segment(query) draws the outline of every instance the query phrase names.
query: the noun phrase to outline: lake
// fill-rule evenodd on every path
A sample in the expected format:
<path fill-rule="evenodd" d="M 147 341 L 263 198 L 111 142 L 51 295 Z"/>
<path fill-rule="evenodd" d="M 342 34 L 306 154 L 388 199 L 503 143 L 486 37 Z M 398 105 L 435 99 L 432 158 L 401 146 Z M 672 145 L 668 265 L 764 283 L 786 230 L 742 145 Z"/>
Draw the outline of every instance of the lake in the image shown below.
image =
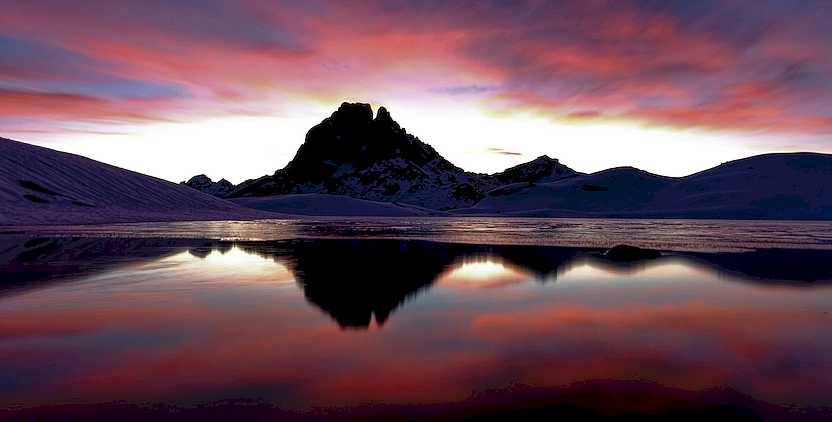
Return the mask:
<path fill-rule="evenodd" d="M 832 224 L 824 222 L 499 219 L 322 219 L 249 222 L 134 224 L 98 226 L 3 228 L 0 233 L 0 419 L 66 417 L 89 419 L 277 418 L 287 420 L 445 419 L 519 416 L 730 416 L 736 418 L 824 420 L 832 413 Z M 663 249 L 662 258 L 629 262 L 604 258 L 603 249 L 619 242 Z"/>

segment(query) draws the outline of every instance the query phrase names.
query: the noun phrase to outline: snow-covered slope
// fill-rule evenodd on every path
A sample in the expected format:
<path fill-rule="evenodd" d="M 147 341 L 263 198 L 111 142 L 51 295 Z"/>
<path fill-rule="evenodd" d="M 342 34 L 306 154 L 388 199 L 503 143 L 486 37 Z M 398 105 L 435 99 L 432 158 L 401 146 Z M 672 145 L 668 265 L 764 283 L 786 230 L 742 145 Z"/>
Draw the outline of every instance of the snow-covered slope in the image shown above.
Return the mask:
<path fill-rule="evenodd" d="M 652 196 L 670 182 L 670 178 L 655 175 L 630 167 L 625 167 L 605 170 L 594 174 L 577 176 L 555 182 L 535 184 L 531 183 L 506 185 L 489 192 L 486 198 L 473 208 L 481 211 L 498 213 L 549 210 L 558 210 L 567 212 L 592 210 L 596 212 L 623 212 L 629 210 L 639 210 L 648 205 Z"/>
<path fill-rule="evenodd" d="M 683 210 L 688 209 L 721 215 L 731 212 L 743 215 L 773 218 L 832 218 L 832 155 L 813 153 L 792 153 L 788 154 L 767 154 L 729 162 L 711 169 L 681 179 L 669 195 L 656 198 L 663 203 L 674 202 L 672 208 Z"/>
<path fill-rule="evenodd" d="M 230 200 L 239 205 L 256 209 L 299 215 L 324 216 L 387 216 L 391 217 L 408 216 L 420 216 L 445 214 L 437 211 L 394 203 L 364 200 L 341 195 L 321 194 L 290 194 L 284 195 L 261 197 L 235 198 Z"/>
<path fill-rule="evenodd" d="M 678 178 L 663 177 L 632 168 L 615 168 L 587 175 L 580 175 L 549 183 L 525 183 L 503 186 L 492 191 L 474 207 L 454 211 L 459 214 L 479 214 L 576 217 L 637 217 L 827 219 L 832 218 L 832 155 L 809 153 L 786 153 L 762 155 L 730 162 L 690 176 Z"/>
<path fill-rule="evenodd" d="M 184 186 L 101 163 L 80 156 L 0 138 L 0 225 L 39 224 L 72 224 L 118 222 L 273 218 L 281 216 L 246 208 Z"/>

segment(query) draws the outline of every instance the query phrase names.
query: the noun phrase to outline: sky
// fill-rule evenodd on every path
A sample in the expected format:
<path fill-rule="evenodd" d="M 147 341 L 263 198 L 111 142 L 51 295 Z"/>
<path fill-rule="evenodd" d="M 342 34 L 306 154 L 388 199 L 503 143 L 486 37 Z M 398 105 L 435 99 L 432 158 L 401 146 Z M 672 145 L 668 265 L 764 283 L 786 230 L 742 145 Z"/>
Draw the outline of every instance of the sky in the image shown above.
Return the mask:
<path fill-rule="evenodd" d="M 459 166 L 473 172 L 495 172 L 545 154 L 585 173 L 626 164 L 663 175 L 682 176 L 737 158 L 768 152 L 832 151 L 832 2 L 823 0 L 688 1 L 684 0 L 468 1 L 426 0 L 422 1 L 122 0 L 0 0 L 0 136 L 71 152 L 175 182 L 200 173 L 237 182 L 275 172 L 293 157 L 307 130 L 332 113 L 343 100 L 385 106 L 402 126 Z"/>

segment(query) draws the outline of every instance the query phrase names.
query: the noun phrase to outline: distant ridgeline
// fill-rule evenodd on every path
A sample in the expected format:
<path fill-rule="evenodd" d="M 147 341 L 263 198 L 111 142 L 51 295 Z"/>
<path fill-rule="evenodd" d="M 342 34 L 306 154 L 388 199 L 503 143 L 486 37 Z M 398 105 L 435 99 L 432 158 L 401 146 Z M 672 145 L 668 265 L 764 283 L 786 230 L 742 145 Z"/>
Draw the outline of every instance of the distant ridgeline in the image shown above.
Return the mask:
<path fill-rule="evenodd" d="M 214 183 L 203 175 L 192 178 L 186 185 L 250 206 L 279 211 L 287 203 L 313 200 L 308 197 L 287 197 L 281 201 L 237 199 L 296 194 L 332 194 L 379 202 L 391 202 L 402 205 L 461 214 L 561 217 L 647 217 L 825 219 L 832 218 L 832 155 L 810 153 L 769 154 L 733 161 L 693 175 L 677 178 L 660 176 L 630 167 L 615 168 L 591 174 L 579 173 L 547 156 L 489 175 L 466 172 L 445 159 L 430 146 L 404 130 L 382 106 L 374 117 L 370 104 L 343 103 L 336 112 L 309 130 L 293 161 L 275 173 L 234 186 L 224 180 Z"/>
<path fill-rule="evenodd" d="M 375 116 L 369 105 L 343 103 L 336 112 L 311 129 L 291 162 L 273 174 L 234 185 L 224 179 L 216 183 L 203 174 L 176 184 L 81 157 L 7 139 L 0 138 L 0 225 L 281 218 L 276 212 L 294 215 L 376 216 L 473 215 L 535 217 L 799 219 L 832 219 L 832 155 L 813 153 L 766 154 L 729 162 L 695 174 L 679 178 L 659 176 L 631 167 L 614 168 L 590 174 L 579 173 L 546 156 L 491 175 L 471 173 L 458 168 L 396 123 L 384 107 Z"/>
<path fill-rule="evenodd" d="M 664 177 L 630 167 L 615 168 L 591 174 L 579 173 L 551 158 L 543 156 L 499 173 L 489 175 L 466 172 L 445 159 L 430 146 L 407 132 L 381 107 L 375 117 L 369 104 L 343 103 L 333 114 L 311 129 L 293 160 L 272 175 L 244 182 L 236 187 L 225 181 L 214 183 L 201 175 L 186 184 L 208 193 L 227 198 L 260 197 L 291 194 L 334 194 L 375 201 L 391 202 L 459 214 L 471 214 L 558 217 L 647 217 L 832 219 L 832 159 L 829 155 L 812 153 L 768 154 L 730 162 L 686 177 Z"/>

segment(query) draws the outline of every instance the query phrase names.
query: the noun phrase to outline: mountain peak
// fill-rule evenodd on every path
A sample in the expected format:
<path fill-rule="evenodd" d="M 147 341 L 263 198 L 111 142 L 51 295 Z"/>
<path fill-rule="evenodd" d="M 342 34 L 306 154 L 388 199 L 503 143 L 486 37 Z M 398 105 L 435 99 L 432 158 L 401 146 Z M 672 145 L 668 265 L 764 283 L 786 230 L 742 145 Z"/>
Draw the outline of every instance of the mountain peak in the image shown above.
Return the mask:
<path fill-rule="evenodd" d="M 211 178 L 204 174 L 200 174 L 192 177 L 186 182 L 185 181 L 186 184 L 203 183 L 214 183 L 212 182 Z"/>
<path fill-rule="evenodd" d="M 341 126 L 357 126 L 366 125 L 373 121 L 373 113 L 371 105 L 366 103 L 353 103 L 343 102 L 335 112 L 334 111 L 330 118 L 334 124 Z"/>
<path fill-rule="evenodd" d="M 388 110 L 383 106 L 380 106 L 378 110 L 376 116 L 376 120 L 392 120 L 392 119 Z"/>
<path fill-rule="evenodd" d="M 293 173 L 300 172 L 311 180 L 319 180 L 336 170 L 338 166 L 347 165 L 356 170 L 366 168 L 380 161 L 398 159 L 413 162 L 417 165 L 423 165 L 439 156 L 432 148 L 405 132 L 392 118 L 386 108 L 380 107 L 378 113 L 374 119 L 371 105 L 364 103 L 350 103 L 344 102 L 331 116 L 309 130 L 295 157 L 286 168 Z"/>
<path fill-rule="evenodd" d="M 380 127 L 382 127 L 396 131 L 402 130 L 398 123 L 393 120 L 389 112 L 384 106 L 379 108 L 375 118 L 374 123 Z"/>
<path fill-rule="evenodd" d="M 282 169 L 276 171 L 274 175 L 242 183 L 229 197 L 254 196 L 294 193 L 329 193 L 351 195 L 362 199 L 398 201 L 439 209 L 471 205 L 481 197 L 478 186 L 484 183 L 450 163 L 429 146 L 400 127 L 385 107 L 380 107 L 374 118 L 370 104 L 344 102 L 334 113 L 309 130 L 303 143 L 292 160 Z"/>
<path fill-rule="evenodd" d="M 558 159 L 554 159 L 546 155 L 542 155 L 533 160 L 513 167 L 494 175 L 501 183 L 512 183 L 521 181 L 534 182 L 543 182 L 556 180 L 576 173 L 574 170 L 560 163 Z"/>
<path fill-rule="evenodd" d="M 235 186 L 224 178 L 217 182 L 213 182 L 211 178 L 204 174 L 200 174 L 192 177 L 186 182 L 181 182 L 181 184 L 214 196 L 222 197 L 233 190 Z"/>
<path fill-rule="evenodd" d="M 533 162 L 554 163 L 558 163 L 559 161 L 558 159 L 554 159 L 544 154 L 531 161 Z"/>

